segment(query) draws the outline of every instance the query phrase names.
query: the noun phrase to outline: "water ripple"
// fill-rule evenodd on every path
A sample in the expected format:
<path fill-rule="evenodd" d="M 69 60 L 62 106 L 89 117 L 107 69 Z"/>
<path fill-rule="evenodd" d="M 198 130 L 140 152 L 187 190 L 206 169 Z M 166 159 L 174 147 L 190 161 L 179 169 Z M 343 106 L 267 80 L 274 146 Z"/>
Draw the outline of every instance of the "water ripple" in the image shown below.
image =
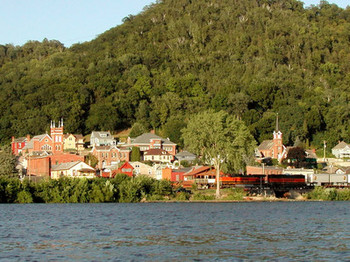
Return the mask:
<path fill-rule="evenodd" d="M 350 261 L 350 211 L 348 202 L 289 202 L 287 203 L 157 203 L 127 204 L 104 204 L 0 205 L 0 261 L 102 261 L 106 260 L 119 261 L 252 261 L 260 260 L 277 261 Z"/>

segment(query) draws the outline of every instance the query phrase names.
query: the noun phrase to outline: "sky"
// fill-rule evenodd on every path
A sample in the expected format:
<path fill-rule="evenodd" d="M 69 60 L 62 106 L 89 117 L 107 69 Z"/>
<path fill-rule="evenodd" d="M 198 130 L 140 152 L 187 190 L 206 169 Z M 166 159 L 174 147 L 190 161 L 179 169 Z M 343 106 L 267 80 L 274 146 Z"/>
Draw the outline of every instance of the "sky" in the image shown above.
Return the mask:
<path fill-rule="evenodd" d="M 145 6 L 155 2 L 155 0 L 0 0 L 0 44 L 6 44 L 23 45 L 29 40 L 36 40 L 41 41 L 45 38 L 52 40 L 58 40 L 68 48 L 73 44 L 92 40 L 105 31 L 122 23 L 122 19 L 130 14 L 136 15 L 142 11 Z M 329 0 L 328 3 L 334 3 L 343 8 L 350 4 L 350 0 Z M 317 5 L 320 0 L 304 0 L 305 6 Z"/>

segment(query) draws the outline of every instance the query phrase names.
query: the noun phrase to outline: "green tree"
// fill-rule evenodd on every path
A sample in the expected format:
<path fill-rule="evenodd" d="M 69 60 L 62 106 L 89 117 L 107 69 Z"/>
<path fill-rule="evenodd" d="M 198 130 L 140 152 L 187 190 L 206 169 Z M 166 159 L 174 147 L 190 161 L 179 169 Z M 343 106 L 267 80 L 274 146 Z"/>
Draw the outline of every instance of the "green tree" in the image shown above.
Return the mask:
<path fill-rule="evenodd" d="M 8 147 L 3 147 L 0 151 L 0 176 L 17 176 L 17 174 L 15 172 L 15 166 L 16 160 L 14 155 L 12 154 L 11 149 L 11 148 L 7 146 Z"/>
<path fill-rule="evenodd" d="M 132 147 L 131 156 L 130 158 L 132 162 L 136 161 L 140 161 L 141 157 L 140 147 L 139 149 L 139 147 Z"/>
<path fill-rule="evenodd" d="M 94 167 L 96 167 L 98 163 L 98 161 L 97 157 L 90 153 L 85 157 L 85 163 L 86 163 L 91 166 Z"/>
<path fill-rule="evenodd" d="M 129 135 L 129 136 L 133 138 L 141 135 L 144 133 L 147 133 L 148 131 L 143 124 L 142 124 L 138 122 L 136 122 L 132 127 L 130 132 Z"/>
<path fill-rule="evenodd" d="M 212 111 L 205 111 L 194 116 L 190 119 L 186 128 L 182 130 L 185 148 L 196 154 L 203 159 L 204 162 L 215 167 L 216 171 L 217 188 L 216 197 L 220 198 L 220 188 L 219 184 L 220 178 L 220 172 L 224 167 L 227 170 L 236 171 L 241 170 L 253 155 L 256 143 L 245 124 L 236 118 L 229 115 L 223 111 L 216 112 Z"/>

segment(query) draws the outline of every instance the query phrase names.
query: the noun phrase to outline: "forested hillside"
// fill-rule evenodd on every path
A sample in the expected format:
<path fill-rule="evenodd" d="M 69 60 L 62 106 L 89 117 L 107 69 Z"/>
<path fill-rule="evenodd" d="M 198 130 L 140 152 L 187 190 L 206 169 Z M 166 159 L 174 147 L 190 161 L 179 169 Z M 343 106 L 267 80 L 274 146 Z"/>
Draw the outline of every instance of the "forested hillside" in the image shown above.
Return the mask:
<path fill-rule="evenodd" d="M 50 120 L 65 118 L 65 131 L 86 134 L 93 130 L 117 130 L 129 127 L 138 122 L 149 128 L 155 128 L 164 135 L 178 141 L 178 131 L 185 126 L 188 116 L 206 109 L 224 110 L 244 120 L 258 142 L 270 138 L 275 124 L 275 113 L 279 113 L 280 125 L 286 144 L 293 144 L 297 137 L 305 143 L 320 146 L 325 138 L 330 146 L 341 140 L 350 141 L 350 8 L 342 9 L 323 0 L 318 7 L 304 9 L 302 2 L 290 0 L 164 0 L 145 8 L 140 15 L 126 17 L 123 24 L 104 32 L 93 41 L 66 48 L 58 41 L 29 42 L 22 46 L 0 45 L 0 142 L 7 143 L 12 135 L 19 136 L 42 133 L 48 128 Z"/>

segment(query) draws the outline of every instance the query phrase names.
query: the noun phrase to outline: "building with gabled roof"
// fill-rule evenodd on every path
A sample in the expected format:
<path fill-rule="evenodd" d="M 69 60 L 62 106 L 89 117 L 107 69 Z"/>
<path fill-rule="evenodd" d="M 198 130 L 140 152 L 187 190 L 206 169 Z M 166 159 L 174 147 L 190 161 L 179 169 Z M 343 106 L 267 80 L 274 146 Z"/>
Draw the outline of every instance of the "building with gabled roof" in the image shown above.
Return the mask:
<path fill-rule="evenodd" d="M 27 136 L 27 141 L 25 146 L 22 150 L 22 152 L 25 152 L 31 154 L 36 151 L 46 151 L 54 153 L 52 154 L 63 153 L 63 131 L 64 127 L 63 124 L 63 120 L 62 120 L 58 123 L 57 127 L 54 121 L 51 121 L 50 130 L 50 134 L 43 134 L 34 136 L 31 140 L 29 136 Z"/>
<path fill-rule="evenodd" d="M 95 156 L 98 160 L 97 168 L 100 169 L 106 169 L 104 168 L 112 169 L 118 165 L 121 161 L 129 161 L 130 159 L 130 152 L 132 152 L 128 149 L 120 149 L 115 146 L 93 146 L 93 147 L 90 152 Z"/>
<path fill-rule="evenodd" d="M 350 145 L 343 141 L 340 141 L 336 146 L 332 148 L 332 154 L 338 158 L 345 158 L 350 157 Z"/>
<path fill-rule="evenodd" d="M 52 165 L 51 172 L 51 178 L 53 179 L 57 179 L 64 176 L 74 178 L 94 178 L 96 174 L 96 173 L 95 169 L 90 166 L 82 161 L 77 161 L 75 162 L 71 162 L 63 163 L 56 165 Z"/>
<path fill-rule="evenodd" d="M 170 154 L 166 151 L 161 149 L 156 148 L 152 148 L 144 152 L 144 161 L 149 161 L 157 163 L 170 163 L 174 160 L 174 156 Z"/>
<path fill-rule="evenodd" d="M 130 148 L 135 147 L 139 147 L 141 152 L 142 153 L 151 149 L 161 149 L 169 153 L 169 154 L 174 156 L 176 153 L 176 148 L 177 144 L 173 142 L 168 139 L 165 139 L 159 136 L 152 133 L 145 133 L 133 139 L 132 140 L 129 136 L 127 143 L 121 146 Z"/>
<path fill-rule="evenodd" d="M 277 161 L 282 161 L 282 160 L 285 155 L 285 151 L 286 147 L 283 144 L 283 135 L 281 131 L 279 129 L 278 119 L 278 115 L 277 114 L 276 123 L 276 127 L 273 133 L 273 139 L 271 140 L 264 140 L 258 147 L 256 151 L 256 155 L 260 158 L 271 158 L 279 160 Z"/>
<path fill-rule="evenodd" d="M 26 145 L 29 140 L 30 142 L 30 139 L 29 134 L 27 137 L 23 137 L 15 138 L 16 137 L 12 136 L 11 146 L 12 154 L 16 156 L 17 156 L 21 153 L 23 149 Z"/>
<path fill-rule="evenodd" d="M 214 186 L 216 183 L 216 169 L 210 166 L 195 166 L 189 171 L 182 175 L 184 179 L 183 183 L 183 187 L 191 187 L 193 183 L 205 184 L 209 187 Z M 221 170 L 220 173 L 220 177 L 222 177 L 225 175 Z"/>
<path fill-rule="evenodd" d="M 116 146 L 116 141 L 109 131 L 92 131 L 90 138 L 90 144 L 92 147 L 95 146 Z"/>
<path fill-rule="evenodd" d="M 182 161 L 186 161 L 190 162 L 195 161 L 197 157 L 196 156 L 196 155 L 191 153 L 187 151 L 182 151 L 178 153 L 175 156 L 176 159 L 181 162 Z"/>
<path fill-rule="evenodd" d="M 84 137 L 80 134 L 65 134 L 63 138 L 63 143 L 64 151 L 77 151 L 77 152 L 85 150 L 84 149 Z"/>

